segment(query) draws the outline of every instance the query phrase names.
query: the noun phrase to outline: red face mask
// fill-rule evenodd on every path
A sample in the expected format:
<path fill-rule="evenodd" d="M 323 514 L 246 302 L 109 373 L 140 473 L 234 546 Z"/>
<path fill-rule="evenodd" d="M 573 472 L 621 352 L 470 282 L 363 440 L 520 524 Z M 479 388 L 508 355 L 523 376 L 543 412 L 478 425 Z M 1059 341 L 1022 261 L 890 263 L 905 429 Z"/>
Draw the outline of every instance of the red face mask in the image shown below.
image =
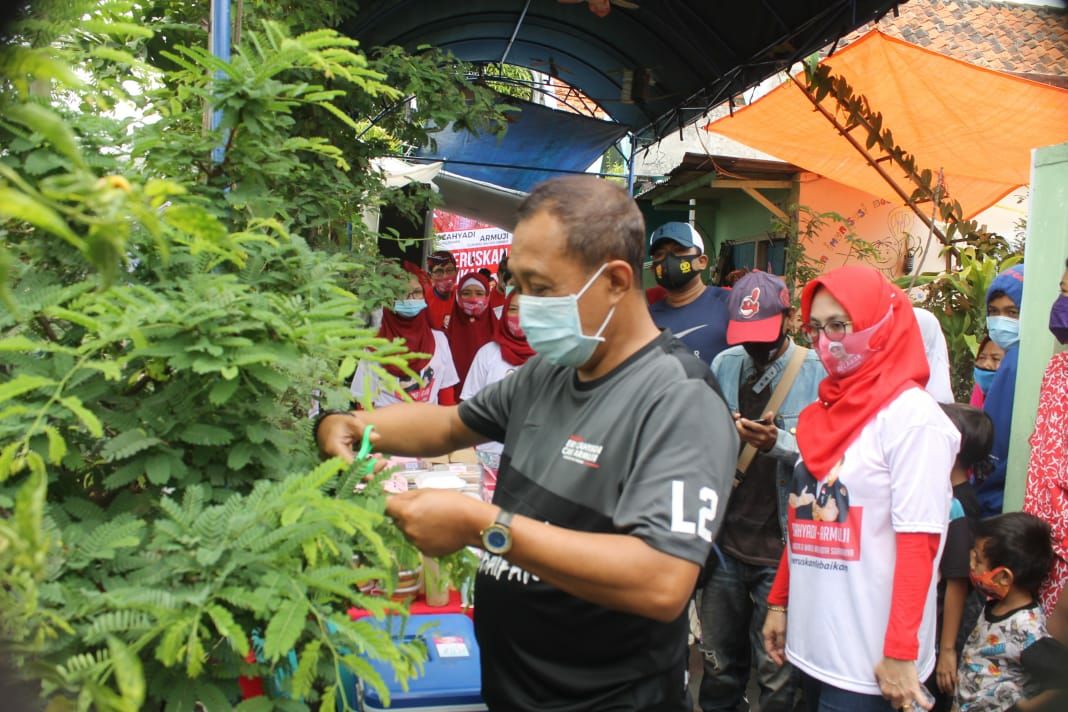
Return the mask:
<path fill-rule="evenodd" d="M 524 338 L 524 333 L 520 325 L 519 315 L 515 315 L 507 315 L 506 318 L 507 327 L 512 335 L 518 338 Z"/>
<path fill-rule="evenodd" d="M 971 582 L 974 588 L 981 592 L 989 600 L 1001 600 L 1005 598 L 1009 591 L 1011 584 L 1006 582 L 995 582 L 995 578 L 999 573 L 1008 571 L 1007 567 L 998 567 L 978 575 L 975 571 L 970 571 L 969 576 Z"/>
<path fill-rule="evenodd" d="M 440 294 L 450 294 L 454 289 L 456 285 L 456 280 L 455 275 L 451 277 L 432 278 L 432 283 L 435 290 Z"/>
<path fill-rule="evenodd" d="M 474 317 L 479 317 L 486 311 L 489 301 L 488 297 L 479 297 L 461 298 L 460 302 L 461 308 L 465 314 Z"/>

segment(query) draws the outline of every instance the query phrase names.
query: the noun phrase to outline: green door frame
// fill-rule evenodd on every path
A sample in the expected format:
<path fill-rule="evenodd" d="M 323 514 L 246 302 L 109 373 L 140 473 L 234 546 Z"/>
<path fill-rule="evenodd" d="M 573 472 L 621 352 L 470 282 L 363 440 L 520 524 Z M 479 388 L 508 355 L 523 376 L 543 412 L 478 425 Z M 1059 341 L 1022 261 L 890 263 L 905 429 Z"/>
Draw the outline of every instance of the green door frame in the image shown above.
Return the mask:
<path fill-rule="evenodd" d="M 1049 308 L 1058 292 L 1058 285 L 1065 268 L 1065 260 L 1068 255 L 1068 143 L 1035 149 L 1032 159 L 1031 196 L 1025 256 L 1026 275 L 1021 306 L 1020 328 L 1021 336 L 1005 490 L 1004 511 L 1020 510 L 1023 502 L 1030 452 L 1029 439 L 1034 429 L 1041 380 L 1056 343 L 1048 329 Z"/>

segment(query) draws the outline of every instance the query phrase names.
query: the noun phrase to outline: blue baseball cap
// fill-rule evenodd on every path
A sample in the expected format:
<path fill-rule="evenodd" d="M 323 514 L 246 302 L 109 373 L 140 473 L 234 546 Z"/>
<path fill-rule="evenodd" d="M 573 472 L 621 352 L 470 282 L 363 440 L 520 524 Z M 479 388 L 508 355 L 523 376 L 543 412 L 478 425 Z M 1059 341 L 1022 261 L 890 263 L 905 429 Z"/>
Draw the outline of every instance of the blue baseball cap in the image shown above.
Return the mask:
<path fill-rule="evenodd" d="M 649 248 L 651 253 L 655 248 L 657 244 L 664 240 L 671 240 L 685 247 L 696 247 L 703 255 L 704 251 L 703 239 L 693 226 L 685 222 L 668 222 L 654 230 L 649 239 Z"/>

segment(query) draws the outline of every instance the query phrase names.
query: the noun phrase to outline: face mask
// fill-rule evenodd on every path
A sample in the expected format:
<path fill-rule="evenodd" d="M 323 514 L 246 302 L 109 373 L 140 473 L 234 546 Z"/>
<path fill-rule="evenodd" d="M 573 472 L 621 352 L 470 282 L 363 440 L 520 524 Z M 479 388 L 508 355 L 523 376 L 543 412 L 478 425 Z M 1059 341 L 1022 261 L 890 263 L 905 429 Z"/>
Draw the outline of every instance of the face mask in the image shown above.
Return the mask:
<path fill-rule="evenodd" d="M 973 370 L 973 377 L 976 384 L 984 394 L 988 391 L 996 374 L 996 370 L 991 370 L 974 367 Z"/>
<path fill-rule="evenodd" d="M 451 293 L 454 289 L 456 284 L 456 277 L 441 277 L 439 278 L 433 278 L 432 283 L 435 290 L 440 294 L 446 295 Z"/>
<path fill-rule="evenodd" d="M 425 299 L 413 299 L 395 300 L 392 311 L 397 315 L 404 318 L 411 318 L 416 316 L 426 308 L 427 304 Z"/>
<path fill-rule="evenodd" d="M 489 301 L 487 297 L 475 297 L 471 298 L 461 298 L 460 302 L 462 311 L 466 314 L 473 317 L 479 317 L 486 311 Z"/>
<path fill-rule="evenodd" d="M 1019 342 L 1019 320 L 1014 318 L 1002 316 L 987 316 L 987 331 L 990 339 L 1003 349 L 1008 350 Z"/>
<path fill-rule="evenodd" d="M 786 337 L 785 333 L 781 333 L 776 341 L 763 343 L 759 342 L 751 343 L 749 342 L 743 343 L 743 348 L 757 366 L 762 367 L 769 365 L 773 359 L 774 356 L 782 346 Z"/>
<path fill-rule="evenodd" d="M 589 336 L 583 334 L 577 300 L 582 296 L 605 269 L 606 263 L 591 277 L 578 293 L 562 297 L 537 297 L 525 295 L 520 295 L 520 324 L 530 346 L 552 364 L 578 368 L 588 361 L 599 343 L 605 341 L 601 335 L 615 312 L 614 305 L 595 335 Z"/>
<path fill-rule="evenodd" d="M 1009 591 L 1011 584 L 1005 581 L 998 583 L 994 579 L 999 573 L 1009 571 L 1004 567 L 998 567 L 982 574 L 978 574 L 973 571 L 969 571 L 969 577 L 973 587 L 984 595 L 989 600 L 1001 600 L 1005 598 Z"/>
<path fill-rule="evenodd" d="M 1062 294 L 1054 302 L 1051 309 L 1049 325 L 1049 329 L 1053 335 L 1060 344 L 1068 344 L 1068 296 Z"/>
<path fill-rule="evenodd" d="M 524 338 L 524 333 L 520 323 L 520 317 L 517 315 L 506 315 L 506 321 L 507 327 L 510 333 L 517 338 Z"/>
<path fill-rule="evenodd" d="M 653 271 L 655 279 L 659 285 L 669 290 L 681 288 L 694 279 L 698 274 L 692 263 L 698 256 L 682 257 L 669 253 L 664 258 L 653 263 Z"/>
<path fill-rule="evenodd" d="M 820 332 L 817 341 L 818 355 L 830 377 L 843 377 L 855 371 L 871 358 L 877 351 L 870 348 L 870 340 L 892 315 L 892 307 L 881 320 L 872 326 L 860 331 L 846 334 L 839 342 L 828 339 L 824 333 Z"/>

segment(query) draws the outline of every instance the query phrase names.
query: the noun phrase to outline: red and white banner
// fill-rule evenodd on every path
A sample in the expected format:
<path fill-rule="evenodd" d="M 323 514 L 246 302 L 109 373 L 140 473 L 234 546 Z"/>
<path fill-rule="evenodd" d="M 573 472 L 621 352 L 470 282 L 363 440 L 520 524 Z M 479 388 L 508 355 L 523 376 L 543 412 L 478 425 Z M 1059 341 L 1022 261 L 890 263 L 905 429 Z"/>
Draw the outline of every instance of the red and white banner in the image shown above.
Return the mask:
<path fill-rule="evenodd" d="M 508 253 L 512 239 L 512 234 L 500 228 L 441 210 L 433 210 L 434 250 L 447 250 L 453 254 L 457 263 L 458 272 L 462 274 L 484 268 L 496 273 L 499 260 Z"/>

